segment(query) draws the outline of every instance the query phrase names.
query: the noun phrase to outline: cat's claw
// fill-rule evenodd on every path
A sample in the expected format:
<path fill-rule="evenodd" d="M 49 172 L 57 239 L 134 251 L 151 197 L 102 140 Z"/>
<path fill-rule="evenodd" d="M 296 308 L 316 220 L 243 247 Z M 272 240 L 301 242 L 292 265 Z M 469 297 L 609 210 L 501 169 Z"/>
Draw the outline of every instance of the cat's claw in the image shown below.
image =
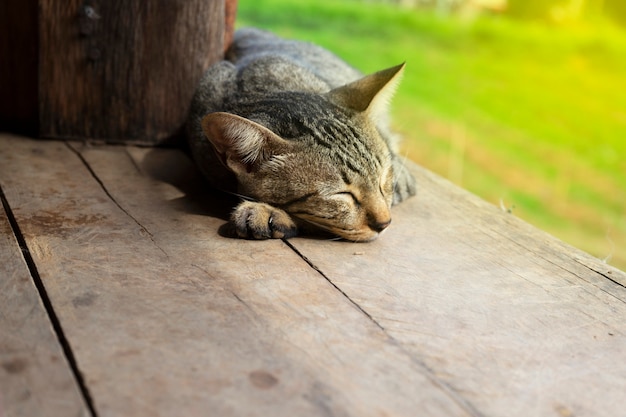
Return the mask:
<path fill-rule="evenodd" d="M 250 239 L 289 238 L 297 235 L 297 226 L 288 214 L 284 211 L 267 204 L 258 202 L 245 201 L 239 204 L 235 209 L 231 215 L 231 221 L 233 224 L 238 237 Z"/>

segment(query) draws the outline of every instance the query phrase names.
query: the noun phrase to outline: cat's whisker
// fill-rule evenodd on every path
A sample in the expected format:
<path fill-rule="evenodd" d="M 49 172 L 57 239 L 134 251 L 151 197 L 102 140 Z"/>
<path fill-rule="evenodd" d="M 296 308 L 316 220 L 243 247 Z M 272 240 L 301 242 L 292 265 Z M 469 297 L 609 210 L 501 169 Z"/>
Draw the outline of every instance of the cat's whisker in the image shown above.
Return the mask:
<path fill-rule="evenodd" d="M 332 232 L 331 228 L 325 225 L 310 219 L 302 217 L 297 217 L 298 219 L 317 227 L 322 229 L 326 231 Z"/>
<path fill-rule="evenodd" d="M 301 217 L 297 218 L 324 231 L 332 233 L 335 236 L 326 240 L 331 241 L 335 241 L 344 240 L 345 238 L 337 235 L 336 231 L 335 231 L 330 227 L 321 223 L 317 222 L 313 220 Z"/>
<path fill-rule="evenodd" d="M 388 104 L 404 70 L 404 63 L 365 76 L 328 51 L 308 43 L 283 39 L 262 30 L 249 28 L 237 30 L 226 60 L 215 63 L 205 73 L 192 100 L 187 125 L 190 152 L 210 185 L 241 200 L 231 215 L 239 236 L 256 238 L 287 237 L 310 231 L 323 237 L 334 236 L 331 240 L 368 241 L 375 239 L 387 225 L 389 206 L 414 194 L 414 179 L 402 163 L 409 157 L 396 154 L 396 136 L 391 132 L 388 120 Z"/>
<path fill-rule="evenodd" d="M 407 164 L 406 163 L 409 159 L 408 155 L 408 151 L 405 151 L 402 158 L 403 158 L 402 160 L 403 164 Z"/>
<path fill-rule="evenodd" d="M 338 236 L 326 240 L 330 241 L 347 240 L 359 243 L 360 242 L 365 242 L 373 240 L 377 238 L 381 233 L 376 233 L 374 236 L 365 238 L 361 237 L 359 231 L 355 229 L 340 229 L 342 233 L 338 233 L 337 229 L 334 229 L 329 226 L 323 224 L 307 218 L 301 217 L 297 218 L 301 220 L 325 231 L 332 233 Z"/>
<path fill-rule="evenodd" d="M 257 200 L 251 197 L 240 194 L 235 192 L 227 191 L 228 194 L 238 197 L 243 200 L 246 201 L 250 201 L 254 202 L 257 201 Z"/>

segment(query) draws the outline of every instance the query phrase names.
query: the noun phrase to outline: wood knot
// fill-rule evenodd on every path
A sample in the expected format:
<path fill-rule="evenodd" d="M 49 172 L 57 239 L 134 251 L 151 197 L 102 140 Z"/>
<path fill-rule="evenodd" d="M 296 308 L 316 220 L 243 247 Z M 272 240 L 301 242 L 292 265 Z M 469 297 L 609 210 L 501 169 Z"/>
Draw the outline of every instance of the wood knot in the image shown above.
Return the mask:
<path fill-rule="evenodd" d="M 80 10 L 79 17 L 79 31 L 82 36 L 88 36 L 92 35 L 95 30 L 96 25 L 96 21 L 100 19 L 101 17 L 97 12 L 94 7 L 88 5 L 84 5 Z"/>

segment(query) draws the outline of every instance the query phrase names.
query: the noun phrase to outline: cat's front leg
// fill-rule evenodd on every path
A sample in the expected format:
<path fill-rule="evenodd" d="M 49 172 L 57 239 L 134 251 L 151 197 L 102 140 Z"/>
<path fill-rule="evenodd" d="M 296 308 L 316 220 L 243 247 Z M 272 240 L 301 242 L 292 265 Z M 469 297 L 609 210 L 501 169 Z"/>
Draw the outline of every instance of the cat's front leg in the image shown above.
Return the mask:
<path fill-rule="evenodd" d="M 392 164 L 394 180 L 394 191 L 393 204 L 395 205 L 416 194 L 416 183 L 415 179 L 401 160 L 395 154 L 392 160 Z"/>
<path fill-rule="evenodd" d="M 244 201 L 236 207 L 231 216 L 231 221 L 238 236 L 242 238 L 253 239 L 288 238 L 295 236 L 297 233 L 297 226 L 288 214 L 282 210 L 265 203 L 258 202 Z"/>

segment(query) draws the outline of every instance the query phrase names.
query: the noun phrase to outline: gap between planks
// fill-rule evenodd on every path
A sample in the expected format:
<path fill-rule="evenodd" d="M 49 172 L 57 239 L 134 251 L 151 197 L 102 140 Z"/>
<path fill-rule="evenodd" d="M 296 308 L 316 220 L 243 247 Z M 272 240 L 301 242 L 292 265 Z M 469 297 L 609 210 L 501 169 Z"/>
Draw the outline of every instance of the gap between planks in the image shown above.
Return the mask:
<path fill-rule="evenodd" d="M 455 404 L 473 417 L 481 417 L 484 415 L 475 408 L 471 403 L 462 397 L 452 385 L 436 377 L 435 372 L 422 361 L 418 360 L 405 349 L 399 341 L 389 334 L 387 330 L 370 314 L 344 291 L 319 267 L 307 257 L 291 243 L 286 239 L 281 239 L 284 244 L 311 268 L 320 275 L 343 297 L 360 312 L 363 316 L 377 327 L 391 343 L 410 359 L 416 366 L 420 367 L 428 379 L 436 386 L 446 393 Z M 169 258 L 169 256 L 156 242 L 152 233 L 143 225 L 126 209 L 120 204 L 110 192 L 95 171 L 74 144 L 68 141 L 64 141 L 65 145 L 73 152 L 85 167 L 107 196 L 119 209 L 142 229 L 146 232 L 155 246 Z M 140 172 L 142 171 L 131 155 L 130 159 L 134 167 Z M 237 295 L 233 293 L 234 297 L 243 302 Z"/>
<path fill-rule="evenodd" d="M 75 154 L 85 167 L 93 178 L 99 185 L 100 187 L 107 196 L 121 211 L 138 225 L 142 231 L 147 234 L 152 242 L 163 254 L 169 258 L 169 255 L 157 244 L 153 234 L 143 225 L 127 210 L 117 201 L 109 191 L 102 180 L 98 176 L 80 152 L 69 142 L 65 140 L 65 145 Z M 132 159 L 134 167 L 138 168 L 135 163 Z"/>
<path fill-rule="evenodd" d="M 374 244 L 377 259 L 360 259 L 348 266 L 337 262 L 354 252 L 349 245 L 335 246 L 337 256 L 328 256 L 327 243 L 298 239 L 290 242 L 307 264 L 301 269 L 312 268 L 334 287 L 344 289 L 336 296 L 347 300 L 355 307 L 354 316 L 367 309 L 377 322 L 367 327 L 381 329 L 380 335 L 392 343 L 398 342 L 413 362 L 422 360 L 444 381 L 458 386 L 458 390 L 487 415 L 494 414 L 494 410 L 510 410 L 511 404 L 527 405 L 514 398 L 542 393 L 531 386 L 533 382 L 549 383 L 555 379 L 541 370 L 563 371 L 567 390 L 551 388 L 546 401 L 563 397 L 557 405 L 546 405 L 565 412 L 585 415 L 584 407 L 611 409 L 605 404 L 617 392 L 607 384 L 607 375 L 617 381 L 622 367 L 610 361 L 620 357 L 617 337 L 623 327 L 616 316 L 623 310 L 624 285 L 616 281 L 626 282 L 617 271 L 610 280 L 611 273 L 599 263 L 550 240 L 511 217 L 486 209 L 464 194 L 437 184 L 428 189 L 428 176 L 423 176 L 424 190 L 420 201 L 421 211 L 416 214 L 401 205 L 399 220 L 406 223 L 385 240 Z M 459 348 L 449 352 L 443 365 L 437 361 L 444 346 L 440 341 L 422 338 L 419 334 L 405 337 L 403 332 L 431 328 L 431 323 L 441 326 L 441 339 L 452 341 L 463 340 Z M 386 309 L 384 284 L 396 302 L 410 309 L 418 299 L 438 308 L 432 315 L 427 309 L 412 310 Z M 587 318 L 598 320 L 598 332 L 608 330 L 610 337 L 596 340 L 596 332 L 579 333 L 580 325 L 574 318 Z M 354 265 L 368 269 L 380 257 L 391 263 L 392 269 L 372 270 L 370 274 L 355 273 Z M 523 312 L 516 316 L 484 315 L 488 313 L 511 313 L 520 310 L 506 307 L 509 295 L 514 306 L 520 297 L 527 297 Z M 107 165 L 93 165 L 117 198 L 116 184 L 107 179 Z M 414 247 L 433 247 L 435 251 L 413 252 L 403 244 L 407 239 L 415 242 Z M 498 408 L 485 392 L 495 394 L 508 400 L 508 405 Z M 360 287 L 375 279 L 379 291 L 362 291 Z M 564 307 L 560 310 L 536 307 L 548 302 L 558 302 Z M 128 214 L 119 204 L 109 204 L 120 218 Z M 592 386 L 600 386 L 596 402 L 589 398 Z M 159 237 L 149 217 L 138 216 Z M 460 264 L 451 266 L 447 254 L 459 256 Z M 504 344 L 510 339 L 514 342 L 524 337 L 524 346 Z M 411 323 L 415 325 L 394 328 L 393 321 Z M 502 370 L 511 369 L 517 379 L 502 375 Z M 234 297 L 245 305 L 246 297 L 231 291 Z M 577 355 L 576 367 L 564 354 Z M 580 374 L 596 376 L 595 382 L 589 385 L 589 377 L 581 378 Z M 444 224 L 451 230 L 438 230 L 433 225 Z M 605 298 L 607 293 L 618 299 L 619 304 Z M 82 149 L 84 158 L 90 161 L 88 149 Z M 472 367 L 483 366 L 478 372 L 467 366 L 471 359 Z M 473 324 L 469 331 L 456 325 Z M 494 301 L 486 306 L 477 305 L 480 301 Z M 560 316 L 545 315 L 554 311 L 565 314 Z M 506 367 L 508 358 L 519 361 Z M 468 304 L 462 300 L 473 295 L 473 301 Z M 614 314 L 606 314 L 612 304 Z M 495 384 L 480 376 L 488 375 Z M 440 278 L 445 280 L 445 284 L 436 284 Z M 445 299 L 439 291 L 445 287 Z M 138 222 L 129 218 L 127 225 Z M 147 236 L 143 244 L 151 245 Z M 412 285 L 406 287 L 409 275 Z M 535 291 L 529 284 L 544 291 Z M 466 366 L 457 372 L 457 365 Z M 581 320 L 583 326 L 592 322 Z M 490 346 L 500 349 L 485 350 Z"/>
<path fill-rule="evenodd" d="M 473 417 L 480 417 L 484 416 L 471 403 L 458 394 L 456 389 L 451 385 L 440 379 L 435 376 L 435 372 L 422 361 L 418 360 L 405 349 L 399 341 L 395 338 L 370 314 L 358 303 L 353 299 L 343 290 L 316 265 L 300 251 L 286 239 L 282 239 L 285 244 L 290 248 L 306 263 L 314 270 L 322 276 L 330 285 L 344 297 L 360 312 L 377 327 L 383 332 L 390 342 L 408 357 L 412 362 L 423 370 L 425 374 L 432 383 L 443 391 L 460 407 Z"/>
<path fill-rule="evenodd" d="M 66 337 L 54 308 L 39 274 L 38 270 L 19 225 L 0 184 L 0 199 L 9 224 L 24 258 L 31 278 L 36 288 L 57 339 L 67 360 L 80 391 L 92 417 L 97 417 L 97 415 L 90 392 L 81 373 L 70 344 Z"/>

